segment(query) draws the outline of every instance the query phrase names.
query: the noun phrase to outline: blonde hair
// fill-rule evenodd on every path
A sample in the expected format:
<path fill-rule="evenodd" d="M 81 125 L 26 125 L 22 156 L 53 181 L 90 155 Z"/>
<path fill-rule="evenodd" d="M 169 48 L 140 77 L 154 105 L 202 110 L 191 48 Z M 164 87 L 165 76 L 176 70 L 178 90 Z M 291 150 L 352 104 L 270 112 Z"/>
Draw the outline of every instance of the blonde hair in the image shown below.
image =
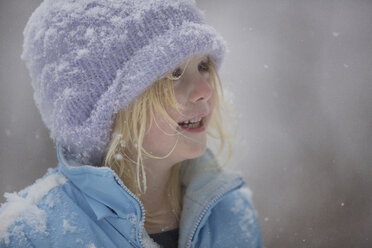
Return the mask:
<path fill-rule="evenodd" d="M 171 77 L 164 77 L 154 83 L 134 101 L 126 108 L 118 112 L 114 124 L 112 138 L 107 148 L 104 165 L 113 169 L 122 180 L 128 189 L 138 196 L 146 192 L 146 176 L 145 169 L 143 164 L 144 156 L 159 159 L 165 158 L 171 154 L 177 143 L 165 157 L 157 157 L 146 151 L 143 147 L 144 136 L 153 123 L 155 113 L 159 113 L 171 126 L 179 125 L 168 115 L 165 106 L 169 106 L 177 110 L 183 109 L 176 100 L 173 88 L 173 81 Z M 216 104 L 206 133 L 213 138 L 219 139 L 220 143 L 215 159 L 220 156 L 226 144 L 228 144 L 228 157 L 226 163 L 231 158 L 232 143 L 222 125 L 222 121 L 220 109 L 224 103 L 222 85 L 212 60 L 208 58 L 210 78 L 212 87 L 216 96 Z M 172 168 L 167 184 L 169 199 L 172 209 L 178 221 L 182 210 L 182 195 L 179 177 L 179 170 L 180 164 L 176 164 Z M 146 212 L 146 221 L 145 225 L 159 224 L 156 218 L 160 213 L 154 213 Z M 137 159 L 133 160 L 131 154 L 135 154 Z"/>

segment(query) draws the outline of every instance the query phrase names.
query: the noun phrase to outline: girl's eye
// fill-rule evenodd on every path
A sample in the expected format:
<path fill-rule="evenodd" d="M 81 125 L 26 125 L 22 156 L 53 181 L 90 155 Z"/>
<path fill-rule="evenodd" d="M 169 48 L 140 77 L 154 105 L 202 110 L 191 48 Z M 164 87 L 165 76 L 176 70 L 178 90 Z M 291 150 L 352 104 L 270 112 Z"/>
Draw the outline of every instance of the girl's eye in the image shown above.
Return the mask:
<path fill-rule="evenodd" d="M 209 63 L 207 62 L 201 61 L 203 62 L 200 62 L 198 66 L 198 70 L 201 72 L 209 72 Z"/>
<path fill-rule="evenodd" d="M 182 72 L 181 68 L 179 68 L 175 69 L 172 73 L 172 78 L 177 79 L 178 79 L 182 76 Z"/>

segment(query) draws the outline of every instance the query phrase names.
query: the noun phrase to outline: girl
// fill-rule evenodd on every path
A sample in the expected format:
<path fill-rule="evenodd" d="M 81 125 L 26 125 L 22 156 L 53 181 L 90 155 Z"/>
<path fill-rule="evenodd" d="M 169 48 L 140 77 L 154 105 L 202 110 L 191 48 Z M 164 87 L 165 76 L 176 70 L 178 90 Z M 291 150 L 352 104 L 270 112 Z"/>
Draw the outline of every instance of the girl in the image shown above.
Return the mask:
<path fill-rule="evenodd" d="M 160 247 L 261 247 L 260 231 L 256 215 L 250 203 L 248 190 L 241 187 L 244 183 L 240 175 L 223 170 L 212 153 L 206 147 L 207 135 L 220 139 L 221 145 L 217 156 L 222 152 L 227 138 L 223 130 L 220 110 L 222 91 L 217 72 L 225 51 L 225 42 L 206 22 L 193 1 L 185 0 L 170 1 L 110 0 L 44 0 L 31 16 L 24 31 L 24 43 L 22 57 L 30 71 L 36 104 L 52 138 L 57 144 L 58 167 L 51 170 L 34 184 L 19 193 L 6 194 L 7 200 L 0 210 L 0 247 Z"/>

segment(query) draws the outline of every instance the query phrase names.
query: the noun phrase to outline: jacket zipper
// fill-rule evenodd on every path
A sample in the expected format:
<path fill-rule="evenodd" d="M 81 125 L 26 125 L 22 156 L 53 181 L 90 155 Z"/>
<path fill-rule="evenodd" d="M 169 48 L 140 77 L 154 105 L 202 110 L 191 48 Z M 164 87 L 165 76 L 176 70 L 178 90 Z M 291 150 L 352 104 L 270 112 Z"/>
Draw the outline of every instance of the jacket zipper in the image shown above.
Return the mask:
<path fill-rule="evenodd" d="M 127 187 L 125 187 L 121 180 L 122 179 L 119 179 L 117 175 L 114 172 L 114 177 L 117 183 L 131 196 L 135 199 L 140 206 L 141 218 L 139 222 L 139 242 L 142 248 L 145 248 L 142 237 L 143 237 L 144 224 L 145 220 L 145 210 L 143 205 L 136 195 L 131 192 Z"/>
<path fill-rule="evenodd" d="M 231 191 L 240 187 L 244 184 L 244 182 L 240 180 L 238 183 L 233 184 L 225 189 L 222 190 L 222 192 L 215 196 L 208 204 L 204 209 L 200 215 L 192 230 L 191 235 L 190 234 L 188 241 L 187 239 L 186 248 L 187 248 L 191 247 L 192 239 L 193 238 L 198 227 L 201 221 L 204 217 L 208 210 L 212 208 L 218 200 Z"/>
<path fill-rule="evenodd" d="M 125 186 L 124 185 L 119 177 L 113 171 L 114 178 L 119 185 L 134 199 L 135 199 L 140 206 L 141 218 L 139 222 L 139 238 L 138 236 L 139 242 L 142 248 L 145 248 L 142 237 L 143 237 L 144 224 L 145 220 L 145 210 L 143 205 L 136 195 L 134 194 Z M 58 159 L 60 162 L 65 164 L 59 153 L 60 149 L 60 145 L 58 143 L 57 146 L 57 155 Z"/>

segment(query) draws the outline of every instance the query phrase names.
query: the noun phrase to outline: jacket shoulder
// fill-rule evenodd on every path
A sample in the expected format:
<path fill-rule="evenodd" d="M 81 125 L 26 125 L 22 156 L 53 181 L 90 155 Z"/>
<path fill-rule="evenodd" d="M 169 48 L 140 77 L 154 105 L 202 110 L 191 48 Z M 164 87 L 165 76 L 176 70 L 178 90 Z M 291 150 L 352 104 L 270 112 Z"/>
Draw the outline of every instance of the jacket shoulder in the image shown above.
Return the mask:
<path fill-rule="evenodd" d="M 38 180 L 32 185 L 17 193 L 6 194 L 7 201 L 0 207 L 0 247 L 80 247 L 89 244 L 89 240 L 94 240 L 91 230 L 84 228 L 91 225 L 91 219 L 88 212 L 80 207 L 82 205 L 76 204 L 79 200 L 83 201 L 82 196 L 77 194 L 72 183 L 55 169 L 49 171 L 45 176 Z"/>
<path fill-rule="evenodd" d="M 53 247 L 57 248 L 61 247 L 103 247 L 103 244 L 108 244 L 111 248 L 113 245 L 107 236 L 97 224 L 95 215 L 87 204 L 85 197 L 75 185 L 56 169 L 48 172 L 46 176 L 38 180 L 32 185 L 18 193 L 6 194 L 7 202 L 2 205 L 0 211 L 0 248 L 11 247 Z"/>
<path fill-rule="evenodd" d="M 42 238 L 47 236 L 48 232 L 47 227 L 47 220 L 46 207 L 45 205 L 52 204 L 50 192 L 67 182 L 67 179 L 55 170 L 49 170 L 45 176 L 39 179 L 32 185 L 17 193 L 6 193 L 5 196 L 7 200 L 0 208 L 0 217 L 1 221 L 0 228 L 0 247 L 31 247 L 30 237 L 36 235 Z"/>
<path fill-rule="evenodd" d="M 210 214 L 205 224 L 201 230 L 201 237 L 204 236 L 208 239 L 206 240 L 201 239 L 200 247 L 204 247 L 202 242 L 205 242 L 213 247 L 262 247 L 261 232 L 256 212 L 251 202 L 251 192 L 246 186 L 228 193 L 211 209 Z"/>

